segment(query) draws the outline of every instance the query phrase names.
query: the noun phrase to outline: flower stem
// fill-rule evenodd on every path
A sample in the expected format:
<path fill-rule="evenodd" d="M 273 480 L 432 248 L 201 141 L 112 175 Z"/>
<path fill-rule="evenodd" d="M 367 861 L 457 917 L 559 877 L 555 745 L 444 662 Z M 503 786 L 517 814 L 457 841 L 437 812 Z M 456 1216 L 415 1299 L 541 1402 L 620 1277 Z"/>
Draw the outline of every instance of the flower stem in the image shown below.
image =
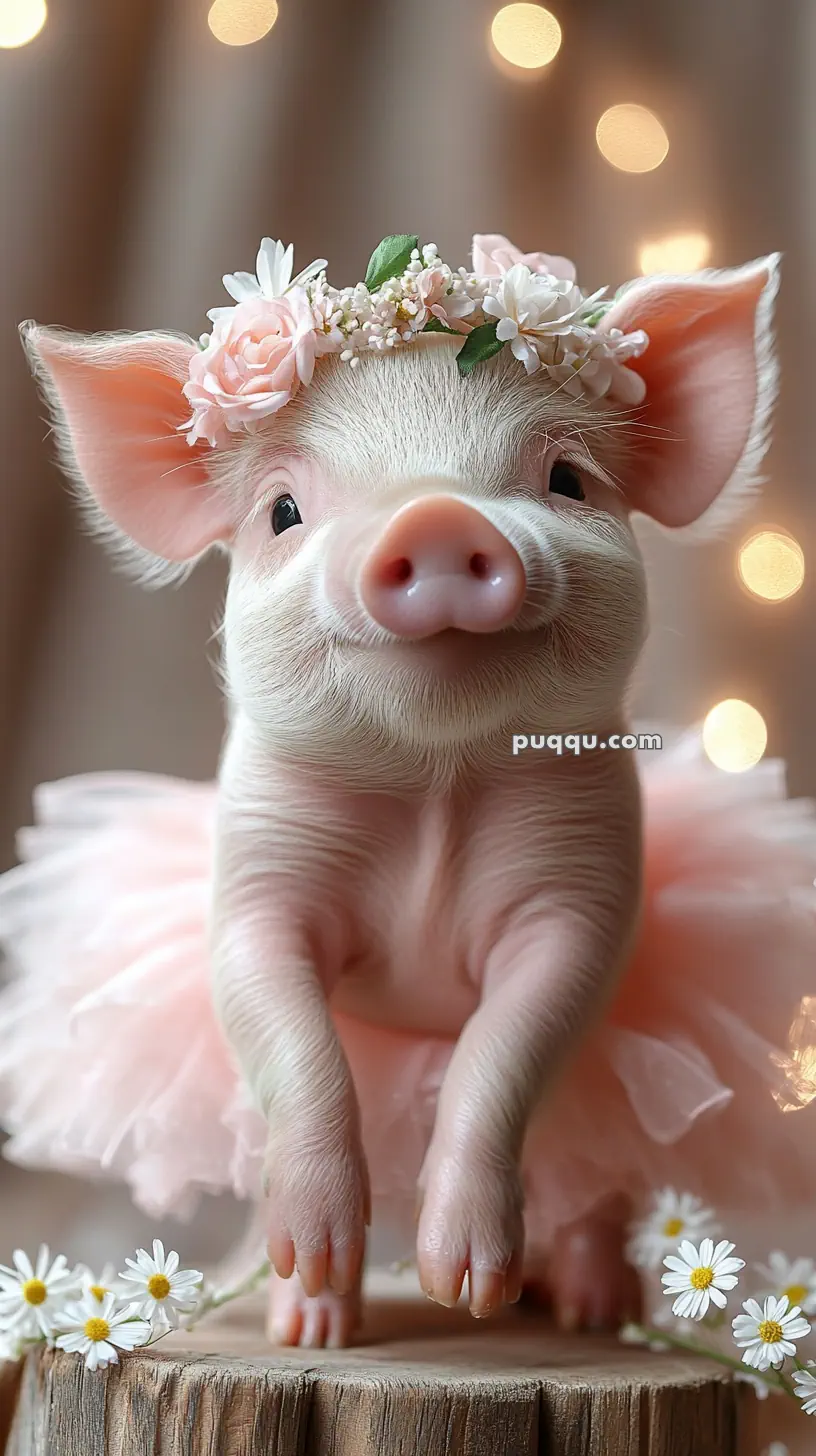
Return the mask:
<path fill-rule="evenodd" d="M 205 1295 L 192 1313 L 179 1322 L 178 1330 L 191 1331 L 201 1319 L 213 1311 L 253 1291 L 269 1274 L 270 1265 L 267 1259 L 237 1285 Z M 147 1348 L 154 1345 L 174 1331 L 172 1325 L 153 1335 L 142 1348 Z"/>
<path fill-rule="evenodd" d="M 702 1356 L 744 1375 L 748 1373 L 761 1380 L 772 1389 L 780 1390 L 795 1400 L 796 1396 L 790 1383 L 781 1371 L 770 1371 L 764 1372 L 753 1369 L 749 1371 L 744 1362 L 691 1340 L 665 1331 L 643 1326 L 644 1333 L 649 1339 Z"/>
<path fill-rule="evenodd" d="M 266 1259 L 244 1279 L 234 1286 L 215 1291 L 204 1297 L 190 1316 L 180 1322 L 180 1328 L 184 1330 L 192 1330 L 205 1315 L 251 1292 L 268 1277 L 270 1270 L 270 1260 Z"/>

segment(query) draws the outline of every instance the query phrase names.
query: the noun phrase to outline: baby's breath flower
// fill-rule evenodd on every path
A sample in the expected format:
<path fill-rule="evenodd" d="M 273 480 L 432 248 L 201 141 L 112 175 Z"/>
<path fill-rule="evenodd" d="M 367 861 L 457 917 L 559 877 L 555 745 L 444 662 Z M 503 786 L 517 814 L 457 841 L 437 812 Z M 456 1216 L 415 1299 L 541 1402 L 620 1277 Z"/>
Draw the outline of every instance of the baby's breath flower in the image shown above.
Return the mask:
<path fill-rule="evenodd" d="M 798 1306 L 790 1307 L 787 1295 L 780 1298 L 768 1296 L 762 1306 L 753 1298 L 744 1301 L 743 1312 L 734 1318 L 732 1325 L 735 1342 L 744 1352 L 742 1358 L 747 1365 L 760 1371 L 781 1366 L 786 1356 L 793 1356 L 796 1352 L 796 1342 L 810 1333 L 811 1327 Z"/>
<path fill-rule="evenodd" d="M 679 1249 L 679 1256 L 669 1255 L 662 1261 L 670 1272 L 662 1276 L 664 1291 L 669 1297 L 674 1296 L 673 1311 L 678 1317 L 703 1320 L 711 1302 L 721 1308 L 725 1307 L 727 1300 L 724 1291 L 733 1289 L 737 1283 L 737 1272 L 744 1267 L 744 1260 L 731 1257 L 734 1244 L 724 1240 L 715 1246 L 711 1238 L 704 1238 L 697 1249 L 689 1240 L 682 1240 Z"/>

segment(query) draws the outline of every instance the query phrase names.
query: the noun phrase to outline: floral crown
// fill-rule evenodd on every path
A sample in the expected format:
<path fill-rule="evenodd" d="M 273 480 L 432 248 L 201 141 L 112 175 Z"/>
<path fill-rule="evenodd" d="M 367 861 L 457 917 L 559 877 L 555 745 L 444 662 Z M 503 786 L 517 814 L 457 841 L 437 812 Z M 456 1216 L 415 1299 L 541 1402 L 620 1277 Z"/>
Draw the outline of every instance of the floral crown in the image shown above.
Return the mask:
<path fill-rule="evenodd" d="M 325 259 L 318 259 L 293 278 L 293 248 L 265 237 L 258 252 L 255 275 L 243 272 L 226 275 L 222 280 L 235 305 L 209 310 L 214 330 L 201 336 L 183 391 L 194 411 L 182 427 L 191 446 L 204 439 L 213 447 L 226 443 L 231 431 L 254 430 L 263 418 L 278 411 L 312 378 L 316 359 L 334 353 L 354 369 L 363 354 L 401 348 L 428 333 L 455 335 L 462 341 L 456 360 L 462 376 L 507 345 L 529 374 L 543 368 L 565 393 L 599 398 L 608 394 L 631 406 L 641 403 L 646 390 L 642 377 L 625 365 L 648 347 L 648 336 L 642 331 L 600 330 L 597 326 L 613 304 L 603 288 L 587 297 L 575 283 L 575 268 L 567 259 L 541 253 L 523 254 L 499 234 L 474 236 L 471 271 L 443 264 L 433 243 L 420 248 L 416 235 L 387 236 L 373 253 L 363 282 L 339 289 L 327 283 Z"/>

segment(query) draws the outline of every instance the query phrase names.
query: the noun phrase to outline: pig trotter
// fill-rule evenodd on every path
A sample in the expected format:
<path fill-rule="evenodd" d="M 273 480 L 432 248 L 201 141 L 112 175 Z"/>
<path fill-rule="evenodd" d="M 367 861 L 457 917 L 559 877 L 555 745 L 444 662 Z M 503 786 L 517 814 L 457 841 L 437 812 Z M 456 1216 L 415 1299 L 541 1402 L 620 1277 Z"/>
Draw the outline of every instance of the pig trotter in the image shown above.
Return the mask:
<path fill-rule="evenodd" d="M 327 1289 L 314 1296 L 307 1295 L 297 1273 L 284 1280 L 273 1272 L 270 1280 L 267 1335 L 272 1344 L 310 1348 L 342 1348 L 350 1343 L 361 1318 L 361 1292 L 359 1277 L 351 1290 L 343 1294 Z"/>
<path fill-rule="evenodd" d="M 421 1288 L 429 1298 L 448 1307 L 457 1304 L 467 1273 L 469 1309 L 476 1318 L 484 1317 L 520 1298 L 523 1249 L 522 1196 L 517 1171 L 482 1165 L 477 1159 L 465 1164 L 460 1158 L 448 1156 L 429 1160 L 418 1233 L 417 1258 Z"/>
<path fill-rule="evenodd" d="M 623 1324 L 640 1318 L 641 1294 L 638 1275 L 624 1257 L 626 1212 L 620 1204 L 611 1204 L 558 1231 L 549 1259 L 535 1270 L 525 1271 L 524 1292 L 527 1301 L 551 1307 L 559 1327 L 564 1330 L 617 1331 Z"/>

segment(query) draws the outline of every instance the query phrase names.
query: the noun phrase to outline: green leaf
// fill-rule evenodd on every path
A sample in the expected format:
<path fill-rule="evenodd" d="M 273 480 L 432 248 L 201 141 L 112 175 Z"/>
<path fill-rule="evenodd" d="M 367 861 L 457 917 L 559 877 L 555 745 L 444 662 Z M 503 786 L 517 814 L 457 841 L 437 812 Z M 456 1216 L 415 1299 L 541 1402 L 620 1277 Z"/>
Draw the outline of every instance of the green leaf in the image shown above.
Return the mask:
<path fill-rule="evenodd" d="M 458 338 L 462 337 L 462 335 L 449 327 L 433 315 L 430 319 L 419 332 L 423 333 L 427 332 L 448 334 Z"/>
<path fill-rule="evenodd" d="M 457 356 L 457 363 L 460 374 L 468 375 L 476 365 L 497 353 L 504 347 L 505 341 L 498 340 L 496 336 L 498 321 L 483 324 L 473 330 L 466 337 L 464 346 Z"/>
<path fill-rule="evenodd" d="M 371 256 L 364 281 L 367 288 L 372 291 L 391 278 L 402 274 L 410 261 L 413 249 L 418 247 L 418 236 L 404 235 L 392 235 L 383 239 Z"/>

